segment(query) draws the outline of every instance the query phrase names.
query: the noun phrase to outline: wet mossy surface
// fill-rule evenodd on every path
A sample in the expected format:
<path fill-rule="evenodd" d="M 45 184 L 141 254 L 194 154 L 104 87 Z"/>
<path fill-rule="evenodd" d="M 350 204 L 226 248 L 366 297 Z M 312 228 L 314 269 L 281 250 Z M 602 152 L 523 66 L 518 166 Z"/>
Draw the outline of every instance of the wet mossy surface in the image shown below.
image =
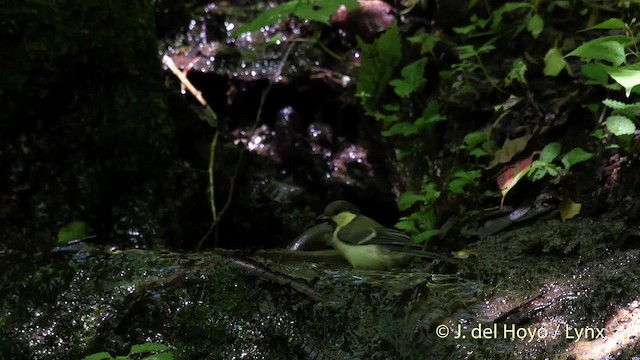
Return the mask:
<path fill-rule="evenodd" d="M 308 288 L 322 297 L 315 300 L 289 283 L 275 283 L 256 273 L 234 265 L 234 259 L 207 253 L 186 255 L 166 252 L 135 251 L 98 255 L 82 254 L 66 255 L 54 261 L 35 263 L 19 272 L 13 272 L 11 286 L 2 288 L 3 306 L 7 311 L 2 320 L 4 357 L 46 359 L 77 358 L 100 350 L 122 355 L 133 344 L 151 341 L 171 345 L 178 359 L 226 359 L 243 355 L 249 358 L 290 359 L 319 356 L 331 359 L 408 359 L 422 356 L 435 359 L 502 358 L 544 358 L 566 353 L 576 344 L 597 344 L 598 339 L 577 342 L 565 333 L 533 338 L 504 338 L 503 332 L 493 337 L 471 338 L 471 330 L 480 326 L 521 329 L 606 329 L 608 336 L 616 336 L 610 324 L 618 311 L 627 307 L 640 297 L 638 261 L 638 249 L 602 246 L 603 240 L 614 241 L 638 229 L 625 227 L 624 218 L 613 216 L 597 219 L 576 219 L 563 223 L 555 219 L 542 220 L 474 243 L 470 249 L 475 255 L 465 261 L 461 268 L 439 263 L 414 263 L 411 267 L 391 272 L 357 271 L 335 264 L 300 262 L 277 263 L 259 256 L 247 254 L 243 257 Z M 451 331 L 444 339 L 435 334 L 441 324 Z M 630 353 L 638 346 L 632 341 L 619 348 Z M 563 245 L 559 253 L 559 237 Z"/>
<path fill-rule="evenodd" d="M 183 21 L 197 2 L 178 4 L 170 2 L 109 3 L 98 6 L 75 0 L 63 7 L 53 3 L 29 1 L 0 8 L 0 36 L 6 40 L 0 73 L 3 110 L 0 114 L 0 184 L 1 286 L 0 357 L 8 359 L 46 359 L 79 358 L 97 351 L 126 354 L 131 345 L 152 341 L 172 346 L 177 359 L 267 358 L 398 359 L 552 358 L 570 354 L 576 344 L 599 346 L 600 340 L 577 342 L 564 336 L 528 339 L 455 337 L 479 326 L 514 326 L 520 329 L 599 328 L 616 340 L 612 319 L 623 309 L 628 310 L 627 324 L 639 317 L 634 303 L 639 297 L 637 205 L 615 204 L 631 210 L 601 214 L 619 199 L 635 194 L 636 170 L 627 168 L 618 194 L 588 193 L 583 213 L 599 216 L 560 222 L 555 215 L 468 245 L 472 255 L 460 269 L 443 264 L 419 264 L 394 272 L 367 272 L 321 263 L 276 264 L 253 257 L 257 261 L 323 296 L 319 301 L 285 283 L 277 283 L 241 269 L 229 259 L 211 254 L 182 254 L 156 250 L 112 251 L 113 243 L 123 248 L 192 249 L 210 221 L 206 171 L 212 130 L 179 95 L 172 95 L 162 80 L 156 37 L 177 31 Z M 250 153 L 236 183 L 239 188 L 222 227 L 220 245 L 280 246 L 310 223 L 329 196 L 322 177 L 326 160 L 319 157 L 277 168 L 272 161 Z M 334 123 L 351 142 L 359 139 L 379 151 L 374 167 L 385 168 L 394 153 L 384 151 L 375 124 L 351 121 L 361 115 L 352 105 L 345 111 L 334 89 L 322 94 L 332 98 L 330 117 L 344 118 Z M 371 176 L 362 163 L 352 179 L 371 179 L 366 186 L 341 185 L 331 194 L 371 200 L 372 216 L 392 222 L 399 215 L 375 204 L 393 205 L 387 178 Z M 98 239 L 92 248 L 52 254 L 57 229 L 73 220 L 84 220 Z M 239 152 L 230 135 L 218 152 L 216 176 L 219 194 L 226 195 Z M 267 112 L 276 113 L 292 94 L 309 99 L 317 88 L 285 88 L 269 103 Z M 491 115 L 472 99 L 457 103 L 460 119 L 476 112 L 478 124 Z M 229 109 L 244 114 L 232 125 L 250 125 L 252 110 L 240 101 Z M 638 349 L 634 338 L 620 342 L 620 360 Z M 554 129 L 555 135 L 584 133 L 584 123 Z M 514 113 L 514 121 L 528 122 L 537 117 L 526 108 Z M 393 164 L 399 167 L 439 169 L 421 160 L 413 164 Z M 216 88 L 214 104 L 226 104 L 224 88 Z M 453 124 L 449 138 L 463 135 L 467 128 Z M 266 82 L 255 79 L 242 84 L 261 90 Z M 436 331 L 443 324 L 451 331 L 446 338 L 438 338 Z M 260 91 L 238 95 L 257 103 Z M 583 120 L 583 112 L 565 112 L 561 116 Z M 583 187 L 593 189 L 596 175 L 591 174 Z M 358 147 L 344 154 L 360 156 Z M 195 76 L 203 85 L 212 78 Z M 168 19 L 164 6 L 177 16 Z M 311 118 L 316 110 L 304 109 Z M 567 77 L 563 86 L 574 86 Z M 350 148 L 336 141 L 332 146 Z M 560 89 L 547 97 L 567 92 Z M 306 190 L 316 194 L 295 195 Z M 419 176 L 406 183 L 423 181 Z M 575 107 L 587 100 L 578 98 Z"/>

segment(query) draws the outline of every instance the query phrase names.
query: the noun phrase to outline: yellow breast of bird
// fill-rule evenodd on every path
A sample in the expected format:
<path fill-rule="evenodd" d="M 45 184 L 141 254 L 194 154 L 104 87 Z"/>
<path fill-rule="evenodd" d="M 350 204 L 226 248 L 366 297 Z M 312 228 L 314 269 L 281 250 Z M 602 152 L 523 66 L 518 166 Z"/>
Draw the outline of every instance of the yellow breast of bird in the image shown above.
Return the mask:
<path fill-rule="evenodd" d="M 352 245 L 342 241 L 338 237 L 338 233 L 341 227 L 337 227 L 334 231 L 332 239 L 333 244 L 336 248 L 347 260 L 355 269 L 374 269 L 379 270 L 392 268 L 393 266 L 397 265 L 398 261 L 402 260 L 403 256 L 399 254 L 394 254 L 382 246 L 374 245 Z"/>

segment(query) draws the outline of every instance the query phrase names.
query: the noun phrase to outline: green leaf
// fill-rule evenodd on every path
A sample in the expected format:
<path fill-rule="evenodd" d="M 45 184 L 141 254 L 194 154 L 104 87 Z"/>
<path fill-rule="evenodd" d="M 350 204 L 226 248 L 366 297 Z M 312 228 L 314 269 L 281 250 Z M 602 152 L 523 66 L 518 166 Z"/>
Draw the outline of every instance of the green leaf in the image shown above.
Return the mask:
<path fill-rule="evenodd" d="M 440 193 L 439 190 L 438 192 L 434 183 L 428 183 L 423 188 L 425 196 L 425 200 L 427 204 L 431 204 L 432 203 L 440 197 Z"/>
<path fill-rule="evenodd" d="M 393 113 L 387 114 L 377 111 L 373 111 L 368 114 L 378 121 L 382 121 L 385 126 L 388 126 L 392 124 L 397 122 L 399 118 L 397 113 Z"/>
<path fill-rule="evenodd" d="M 438 235 L 440 231 L 437 229 L 433 229 L 431 230 L 427 230 L 415 236 L 414 237 L 415 242 L 418 243 L 422 243 L 428 240 L 432 237 Z"/>
<path fill-rule="evenodd" d="M 489 153 L 483 149 L 479 148 L 475 148 L 469 152 L 469 154 L 477 158 L 478 158 L 489 155 Z"/>
<path fill-rule="evenodd" d="M 142 360 L 173 360 L 174 358 L 173 354 L 169 352 L 163 352 L 165 353 L 161 353 L 148 356 L 143 358 Z"/>
<path fill-rule="evenodd" d="M 435 46 L 440 40 L 439 36 L 429 33 L 422 33 L 408 38 L 407 39 L 410 43 L 421 44 L 420 55 L 423 55 L 429 53 L 435 56 L 433 50 Z"/>
<path fill-rule="evenodd" d="M 527 65 L 520 57 L 512 62 L 512 67 L 509 73 L 505 79 L 505 83 L 507 86 L 511 85 L 514 80 L 515 80 L 522 84 L 526 84 L 527 83 L 526 79 L 525 74 L 527 70 Z"/>
<path fill-rule="evenodd" d="M 411 123 L 403 122 L 393 124 L 388 130 L 381 132 L 382 136 L 388 137 L 392 136 L 401 135 L 406 136 L 413 135 L 418 133 L 417 129 Z"/>
<path fill-rule="evenodd" d="M 531 33 L 533 37 L 537 39 L 544 27 L 544 21 L 540 15 L 536 14 L 535 15 L 531 17 L 527 23 L 527 30 Z"/>
<path fill-rule="evenodd" d="M 462 45 L 464 46 L 460 46 L 456 47 L 456 51 L 458 52 L 458 56 L 460 60 L 463 60 L 475 57 L 476 55 L 476 51 L 473 45 Z"/>
<path fill-rule="evenodd" d="M 600 128 L 595 130 L 590 134 L 590 135 L 600 140 L 604 139 L 606 135 L 605 136 L 605 132 L 601 129 Z"/>
<path fill-rule="evenodd" d="M 236 37 L 245 33 L 257 31 L 264 27 L 272 25 L 284 18 L 289 17 L 298 5 L 299 1 L 290 1 L 266 10 L 260 13 L 254 20 L 249 23 L 244 24 L 235 29 L 232 35 Z"/>
<path fill-rule="evenodd" d="M 586 63 L 582 65 L 581 70 L 582 74 L 592 80 L 586 83 L 590 85 L 595 84 L 603 86 L 607 86 L 609 82 L 609 72 L 612 67 L 603 64 L 597 63 Z"/>
<path fill-rule="evenodd" d="M 607 20 L 587 28 L 579 31 L 585 31 L 599 29 L 626 29 L 626 24 L 621 20 L 617 18 L 611 18 Z"/>
<path fill-rule="evenodd" d="M 92 354 L 85 357 L 81 360 L 105 360 L 109 359 L 110 360 L 114 358 L 107 352 L 100 352 L 98 353 Z"/>
<path fill-rule="evenodd" d="M 481 176 L 481 171 L 479 170 L 460 170 L 455 172 L 452 176 L 454 178 L 463 179 L 467 181 L 473 181 L 477 179 Z"/>
<path fill-rule="evenodd" d="M 468 183 L 469 182 L 464 179 L 454 179 L 449 182 L 448 187 L 450 192 L 456 194 L 463 194 L 464 192 L 464 188 Z"/>
<path fill-rule="evenodd" d="M 530 169 L 533 171 L 530 171 L 528 175 L 531 180 L 535 182 L 543 178 L 547 175 L 548 171 L 547 172 L 548 169 L 543 167 L 542 168 Z"/>
<path fill-rule="evenodd" d="M 623 135 L 627 135 L 635 133 L 636 127 L 633 121 L 626 116 L 618 115 L 610 115 L 606 120 L 606 126 L 608 130 L 612 133 L 617 136 Z"/>
<path fill-rule="evenodd" d="M 463 141 L 466 145 L 467 148 L 474 148 L 478 146 L 479 144 L 483 143 L 489 139 L 489 132 L 487 131 L 476 131 L 466 135 L 463 140 Z"/>
<path fill-rule="evenodd" d="M 357 0 L 318 0 L 314 1 L 304 0 L 294 0 L 282 4 L 262 12 L 251 22 L 241 25 L 233 31 L 233 36 L 236 37 L 244 33 L 257 31 L 264 27 L 270 26 L 276 23 L 280 20 L 293 15 L 299 18 L 329 24 L 331 17 L 341 5 L 345 6 L 347 10 L 352 10 L 359 7 Z"/>
<path fill-rule="evenodd" d="M 640 68 L 638 63 L 632 65 L 624 67 L 616 68 L 610 68 L 609 74 L 614 80 L 625 88 L 625 93 L 628 98 L 631 92 L 634 87 L 640 84 Z"/>
<path fill-rule="evenodd" d="M 476 26 L 475 24 L 471 24 L 466 26 L 460 27 L 453 27 L 453 31 L 456 33 L 465 35 L 471 33 L 474 29 L 475 31 Z"/>
<path fill-rule="evenodd" d="M 398 207 L 400 211 L 405 211 L 416 203 L 420 201 L 425 202 L 427 198 L 422 194 L 417 194 L 411 191 L 406 192 L 401 194 L 398 200 Z"/>
<path fill-rule="evenodd" d="M 567 171 L 570 167 L 578 163 L 586 161 L 591 158 L 594 154 L 584 151 L 582 148 L 576 147 L 566 154 L 564 156 L 561 161 Z"/>
<path fill-rule="evenodd" d="M 541 152 L 538 160 L 543 163 L 550 163 L 559 155 L 561 150 L 561 146 L 559 142 L 553 142 L 548 144 L 543 148 Z"/>
<path fill-rule="evenodd" d="M 429 208 L 423 209 L 417 213 L 418 222 L 421 228 L 427 230 L 436 229 L 436 219 L 435 212 L 433 207 Z"/>
<path fill-rule="evenodd" d="M 590 60 L 602 60 L 610 62 L 613 66 L 619 66 L 626 61 L 625 46 L 634 40 L 626 36 L 605 36 L 589 41 L 581 45 L 564 57 L 575 56 Z"/>
<path fill-rule="evenodd" d="M 531 8 L 533 4 L 526 2 L 507 2 L 502 6 L 494 11 L 492 15 L 492 27 L 491 25 L 492 30 L 496 30 L 502 23 L 502 18 L 504 13 L 513 11 L 517 9 L 524 8 Z"/>
<path fill-rule="evenodd" d="M 312 21 L 315 21 L 329 25 L 330 23 L 331 16 L 333 16 L 341 5 L 344 5 L 348 11 L 359 7 L 357 0 L 349 0 L 345 1 L 341 0 L 322 0 L 310 1 L 298 1 L 298 5 L 295 9 L 293 13 L 296 17 Z"/>
<path fill-rule="evenodd" d="M 608 99 L 603 100 L 602 103 L 609 108 L 616 110 L 623 110 L 627 108 L 628 104 L 625 103 L 617 100 L 606 98 Z"/>
<path fill-rule="evenodd" d="M 488 53 L 495 49 L 496 49 L 496 47 L 490 44 L 484 44 L 477 50 L 477 54 L 483 54 Z"/>
<path fill-rule="evenodd" d="M 416 234 L 419 232 L 416 226 L 415 221 L 416 220 L 408 219 L 408 218 L 404 220 L 401 220 L 395 224 L 395 228 L 408 232 L 412 234 Z"/>
<path fill-rule="evenodd" d="M 422 116 L 415 120 L 413 125 L 418 131 L 429 130 L 433 124 L 438 122 L 445 121 L 446 117 L 439 112 L 439 103 L 435 100 L 431 100 L 427 106 L 423 111 Z"/>
<path fill-rule="evenodd" d="M 567 63 L 564 59 L 560 49 L 555 47 L 548 50 L 544 58 L 545 66 L 543 72 L 545 76 L 557 76 L 561 71 L 567 67 Z"/>
<path fill-rule="evenodd" d="M 396 22 L 390 28 L 371 44 L 367 44 L 358 38 L 358 43 L 362 51 L 361 65 L 358 71 L 358 79 L 356 93 L 360 98 L 367 112 L 373 111 L 377 105 L 380 97 L 383 93 L 392 75 L 395 68 L 400 61 L 402 52 L 401 39 Z"/>
<path fill-rule="evenodd" d="M 66 225 L 61 228 L 58 232 L 57 241 L 59 245 L 67 245 L 70 241 L 82 239 L 88 237 L 87 230 L 88 226 L 85 222 L 81 221 L 72 221 Z"/>
<path fill-rule="evenodd" d="M 473 170 L 467 171 L 459 170 L 452 175 L 453 179 L 449 182 L 448 187 L 451 192 L 457 194 L 463 194 L 465 186 L 470 184 L 477 185 L 477 180 L 481 175 L 481 170 Z"/>
<path fill-rule="evenodd" d="M 400 97 L 406 97 L 412 93 L 421 89 L 426 82 L 424 78 L 424 73 L 428 58 L 423 58 L 404 67 L 401 71 L 402 79 L 393 79 L 390 83 L 394 88 L 395 93 Z"/>
<path fill-rule="evenodd" d="M 130 354 L 136 354 L 149 352 L 160 351 L 168 350 L 170 348 L 169 347 L 163 344 L 155 343 L 145 343 L 143 344 L 137 344 L 132 346 L 130 352 Z"/>

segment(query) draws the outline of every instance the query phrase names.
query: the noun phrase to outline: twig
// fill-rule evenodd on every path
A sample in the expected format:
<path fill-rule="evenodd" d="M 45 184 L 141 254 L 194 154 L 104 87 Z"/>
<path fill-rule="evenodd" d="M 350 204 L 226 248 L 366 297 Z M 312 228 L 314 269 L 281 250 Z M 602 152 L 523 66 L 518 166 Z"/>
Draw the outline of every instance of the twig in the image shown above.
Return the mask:
<path fill-rule="evenodd" d="M 218 214 L 218 217 L 212 222 L 204 236 L 199 241 L 196 250 L 200 251 L 206 240 L 210 237 L 217 226 L 220 222 L 223 216 L 227 211 L 232 201 L 235 188 L 235 181 L 238 175 L 244 159 L 246 148 L 243 148 L 240 152 L 234 171 L 230 179 L 229 189 L 227 193 L 227 197 L 224 205 Z M 262 112 L 266 98 L 270 91 L 273 85 L 281 75 L 283 67 L 286 62 L 295 43 L 291 41 L 285 52 L 277 69 L 272 76 L 267 86 L 262 94 L 255 120 L 248 134 L 252 134 L 254 132 L 258 125 L 262 116 Z"/>

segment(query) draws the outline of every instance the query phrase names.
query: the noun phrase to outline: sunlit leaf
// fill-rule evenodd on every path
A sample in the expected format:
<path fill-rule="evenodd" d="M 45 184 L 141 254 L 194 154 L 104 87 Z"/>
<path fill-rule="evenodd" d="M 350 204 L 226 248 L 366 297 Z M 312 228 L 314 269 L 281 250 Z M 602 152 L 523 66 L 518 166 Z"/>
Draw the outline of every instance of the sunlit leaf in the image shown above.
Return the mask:
<path fill-rule="evenodd" d="M 531 17 L 527 23 L 527 30 L 531 33 L 534 38 L 538 37 L 542 31 L 544 27 L 544 21 L 540 15 L 536 14 L 535 15 Z"/>
<path fill-rule="evenodd" d="M 88 226 L 85 222 L 81 221 L 73 221 L 63 226 L 58 232 L 57 239 L 58 245 L 64 245 L 68 244 L 71 240 L 77 240 L 85 238 L 88 236 L 87 231 Z"/>
<path fill-rule="evenodd" d="M 540 162 L 545 163 L 550 163 L 559 155 L 561 150 L 561 146 L 559 142 L 553 142 L 548 144 L 544 147 L 540 153 L 539 160 Z"/>
<path fill-rule="evenodd" d="M 567 63 L 564 59 L 560 49 L 554 47 L 548 50 L 544 58 L 545 66 L 543 72 L 545 76 L 557 76 L 561 71 L 567 67 Z"/>
<path fill-rule="evenodd" d="M 619 35 L 621 36 L 613 36 L 601 37 L 587 42 L 581 45 L 564 57 L 575 56 L 585 59 L 596 60 L 602 60 L 610 62 L 615 66 L 619 66 L 624 63 L 626 59 L 625 50 L 625 45 L 633 41 L 630 37 Z"/>
<path fill-rule="evenodd" d="M 625 67 L 615 68 L 610 69 L 609 74 L 614 80 L 625 88 L 625 93 L 628 98 L 631 92 L 634 87 L 640 84 L 640 68 L 637 64 L 633 64 L 635 65 Z"/>
<path fill-rule="evenodd" d="M 624 29 L 626 28 L 626 24 L 621 20 L 617 18 L 611 18 L 602 22 L 587 28 L 579 31 L 585 31 L 599 29 Z"/>
<path fill-rule="evenodd" d="M 635 133 L 636 127 L 633 121 L 626 116 L 618 115 L 610 115 L 606 120 L 606 126 L 608 130 L 612 133 L 617 136 L 623 135 L 627 135 Z"/>
<path fill-rule="evenodd" d="M 573 202 L 569 197 L 565 197 L 559 205 L 559 210 L 562 221 L 565 221 L 574 217 L 580 213 L 582 204 Z"/>
<path fill-rule="evenodd" d="M 571 166 L 575 165 L 575 164 L 589 160 L 593 155 L 593 154 L 585 151 L 578 147 L 573 149 L 564 156 L 561 161 L 565 168 L 565 169 L 569 170 Z"/>

